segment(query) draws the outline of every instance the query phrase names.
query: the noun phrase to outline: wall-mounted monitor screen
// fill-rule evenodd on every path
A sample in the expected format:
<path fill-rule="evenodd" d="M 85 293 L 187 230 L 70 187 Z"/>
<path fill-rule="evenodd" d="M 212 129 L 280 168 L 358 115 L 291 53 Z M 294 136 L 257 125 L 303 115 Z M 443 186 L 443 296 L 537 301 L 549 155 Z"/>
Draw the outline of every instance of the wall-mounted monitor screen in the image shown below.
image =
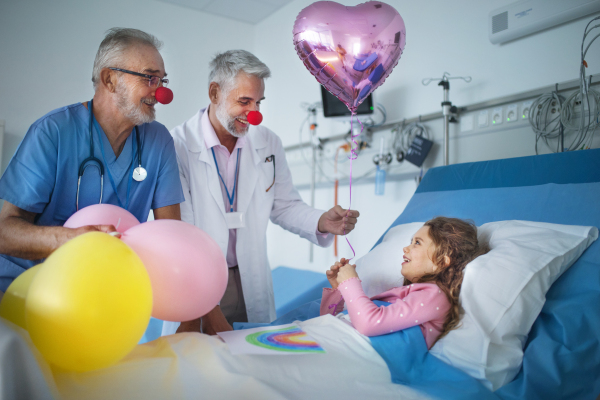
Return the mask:
<path fill-rule="evenodd" d="M 345 104 L 329 92 L 321 85 L 321 91 L 324 116 L 327 117 L 350 116 L 351 113 Z M 372 94 L 370 94 L 359 106 L 357 110 L 357 115 L 373 114 L 373 105 Z"/>

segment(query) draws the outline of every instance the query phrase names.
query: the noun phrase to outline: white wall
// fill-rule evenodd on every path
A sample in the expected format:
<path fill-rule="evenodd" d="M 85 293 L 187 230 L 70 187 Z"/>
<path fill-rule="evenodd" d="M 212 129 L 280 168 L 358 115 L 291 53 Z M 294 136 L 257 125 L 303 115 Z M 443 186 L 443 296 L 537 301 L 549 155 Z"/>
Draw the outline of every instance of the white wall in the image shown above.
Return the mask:
<path fill-rule="evenodd" d="M 451 2 L 440 0 L 415 1 L 387 0 L 404 17 L 407 33 L 407 45 L 399 63 L 385 83 L 374 92 L 374 101 L 384 104 L 388 113 L 388 122 L 441 111 L 442 91 L 435 81 L 426 87 L 421 84 L 422 78 L 439 77 L 446 71 L 456 76 L 472 76 L 473 82 L 451 81 L 450 100 L 457 106 L 467 105 L 572 80 L 578 79 L 581 41 L 585 26 L 593 15 L 500 46 L 489 43 L 487 19 L 489 12 L 515 0 L 462 0 Z M 273 77 L 268 81 L 264 106 L 265 124 L 279 134 L 286 146 L 298 143 L 298 130 L 306 115 L 299 103 L 320 101 L 319 85 L 296 55 L 292 42 L 292 30 L 296 16 L 312 0 L 296 0 L 262 22 L 256 28 L 255 53 L 273 69 Z M 359 257 L 365 254 L 404 208 L 416 187 L 411 176 L 406 181 L 388 182 L 385 197 L 374 196 L 373 184 L 352 185 L 352 207 L 360 210 L 362 216 L 356 229 L 349 238 Z M 482 134 L 460 135 L 459 127 L 452 125 L 450 161 L 455 163 L 535 154 L 533 134 L 524 120 L 504 136 L 503 130 L 488 130 Z M 313 264 L 308 261 L 308 244 L 272 224 L 269 228 L 269 257 L 273 267 L 280 265 L 323 271 L 334 261 L 332 249 L 316 250 Z M 442 142 L 441 120 L 429 122 L 436 144 L 425 168 L 442 164 L 442 152 L 440 146 Z M 348 130 L 347 123 L 333 122 L 319 117 L 318 135 L 322 137 L 342 133 Z M 297 155 L 288 154 L 295 182 L 307 183 L 309 171 Z M 316 207 L 326 209 L 333 205 L 333 184 L 316 192 Z M 600 40 L 588 52 L 589 75 L 600 73 Z M 374 152 L 364 152 L 355 163 L 355 169 L 363 171 L 373 166 L 371 159 Z M 340 187 L 340 205 L 348 207 L 348 185 Z M 417 168 L 406 165 L 395 168 L 397 173 L 416 174 Z M 343 238 L 340 242 L 340 257 L 353 256 Z M 376 134 L 375 141 L 377 148 L 381 136 L 389 137 L 389 131 Z M 311 196 L 307 189 L 300 192 L 307 202 Z M 345 5 L 355 5 L 363 1 L 344 1 Z M 305 130 L 304 141 L 309 138 Z"/>
<path fill-rule="evenodd" d="M 254 26 L 158 1 L 148 0 L 106 0 L 99 2 L 72 0 L 0 1 L 0 70 L 2 74 L 0 81 L 0 119 L 6 120 L 5 133 L 3 171 L 21 139 L 34 121 L 53 109 L 70 104 L 89 100 L 93 95 L 91 76 L 94 57 L 107 29 L 114 27 L 128 27 L 140 29 L 155 35 L 164 43 L 162 53 L 170 81 L 169 87 L 174 90 L 174 100 L 170 105 L 157 105 L 157 119 L 170 129 L 186 120 L 207 103 L 208 62 L 215 53 L 233 48 L 243 48 L 252 51 L 254 44 Z"/>

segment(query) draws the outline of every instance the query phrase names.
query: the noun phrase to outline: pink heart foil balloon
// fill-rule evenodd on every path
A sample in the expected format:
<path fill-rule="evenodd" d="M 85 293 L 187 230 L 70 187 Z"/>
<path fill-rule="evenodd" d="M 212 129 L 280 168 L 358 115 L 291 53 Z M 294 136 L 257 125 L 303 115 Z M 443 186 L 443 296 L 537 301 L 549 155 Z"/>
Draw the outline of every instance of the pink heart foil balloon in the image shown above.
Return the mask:
<path fill-rule="evenodd" d="M 365 98 L 384 82 L 398 62 L 404 49 L 406 31 L 404 21 L 398 12 L 390 5 L 377 1 L 371 1 L 352 7 L 329 1 L 318 1 L 303 9 L 298 15 L 293 28 L 294 44 L 298 55 L 308 69 L 325 88 L 339 99 L 354 113 Z"/>

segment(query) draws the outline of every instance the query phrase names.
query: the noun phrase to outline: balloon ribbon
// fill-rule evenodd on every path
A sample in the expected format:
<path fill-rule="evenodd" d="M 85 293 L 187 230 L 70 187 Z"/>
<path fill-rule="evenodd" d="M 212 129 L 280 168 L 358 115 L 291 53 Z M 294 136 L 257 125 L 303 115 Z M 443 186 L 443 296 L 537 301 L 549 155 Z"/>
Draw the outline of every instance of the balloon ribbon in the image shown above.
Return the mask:
<path fill-rule="evenodd" d="M 356 142 L 355 138 L 361 135 L 364 129 L 362 122 L 357 117 L 356 120 L 360 123 L 361 127 L 361 131 L 358 135 L 354 135 L 353 126 L 353 119 L 356 114 L 353 110 L 351 117 L 351 128 L 350 132 L 351 136 L 351 143 L 350 145 L 351 149 L 351 153 L 349 157 L 350 161 L 349 189 L 349 205 L 348 209 L 347 216 L 351 209 L 352 197 L 352 161 L 357 159 L 358 154 L 356 150 L 359 146 L 358 142 Z M 345 227 L 344 232 L 345 238 L 353 253 L 352 258 L 348 259 L 348 262 L 354 258 L 356 254 L 346 235 Z M 351 146 L 353 142 L 357 146 L 355 147 Z"/>

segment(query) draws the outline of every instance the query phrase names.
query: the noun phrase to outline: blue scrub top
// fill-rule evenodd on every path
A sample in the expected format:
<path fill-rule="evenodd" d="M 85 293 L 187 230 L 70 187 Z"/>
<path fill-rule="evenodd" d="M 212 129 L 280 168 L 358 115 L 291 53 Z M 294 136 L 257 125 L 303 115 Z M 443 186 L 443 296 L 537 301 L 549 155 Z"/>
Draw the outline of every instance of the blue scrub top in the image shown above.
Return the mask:
<path fill-rule="evenodd" d="M 0 197 L 22 209 L 37 214 L 34 223 L 41 226 L 62 226 L 69 217 L 76 212 L 76 199 L 78 172 L 81 162 L 90 156 L 89 110 L 79 102 L 50 112 L 32 125 L 14 155 L 0 181 Z M 142 151 L 142 165 L 149 173 L 143 182 L 131 181 L 128 210 L 141 222 L 147 221 L 150 210 L 184 202 L 173 140 L 165 126 L 157 122 L 138 126 Z M 117 194 L 124 206 L 126 202 L 128 181 L 133 169 L 138 166 L 137 146 L 134 129 L 129 136 L 120 155 L 116 158 L 108 139 L 99 124 L 95 124 L 93 133 L 94 147 L 94 156 L 103 162 L 105 168 L 102 203 L 118 205 Z M 93 162 L 88 164 L 80 184 L 79 208 L 98 203 L 100 196 L 100 172 Z M 4 291 L 16 276 L 42 260 L 33 261 L 0 255 L 0 290 Z M 115 194 L 108 175 L 109 169 L 117 189 Z M 104 147 L 104 161 L 100 146 Z"/>

